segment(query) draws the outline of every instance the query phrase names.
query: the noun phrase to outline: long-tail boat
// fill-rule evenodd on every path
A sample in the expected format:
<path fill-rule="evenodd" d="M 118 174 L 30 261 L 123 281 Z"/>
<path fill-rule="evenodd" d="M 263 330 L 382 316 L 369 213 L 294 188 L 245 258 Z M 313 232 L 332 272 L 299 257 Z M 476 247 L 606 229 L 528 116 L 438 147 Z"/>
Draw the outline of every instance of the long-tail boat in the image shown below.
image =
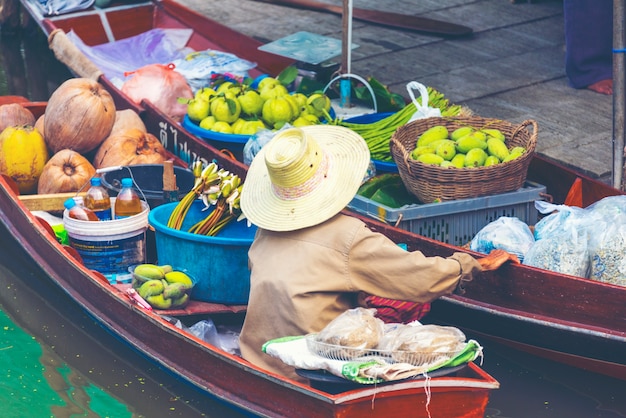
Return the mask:
<path fill-rule="evenodd" d="M 514 265 L 503 269 L 471 284 L 463 296 L 443 297 L 434 303 L 429 317 L 433 320 L 449 323 L 526 351 L 575 366 L 626 380 L 626 362 L 621 355 L 626 345 L 626 288 L 522 265 Z M 293 61 L 257 50 L 259 42 L 194 12 L 170 0 L 144 3 L 118 4 L 99 10 L 95 9 L 55 16 L 45 16 L 34 10 L 30 0 L 21 0 L 47 34 L 57 29 L 76 31 L 87 44 L 94 45 L 136 35 L 155 27 L 185 27 L 194 29 L 189 45 L 197 50 L 213 48 L 230 52 L 260 64 L 252 75 L 262 72 L 276 75 Z M 528 180 L 544 185 L 555 203 L 567 203 L 585 207 L 605 197 L 623 193 L 602 182 L 576 172 L 560 164 L 537 155 L 531 161 L 528 171 Z M 140 111 L 146 123 L 170 151 L 188 163 L 206 156 L 206 142 L 190 134 L 177 122 L 168 117 L 146 100 L 137 106 L 106 77 L 96 71 L 97 79 L 111 92 L 120 108 L 130 107 Z M 355 216 L 360 216 L 373 227 L 400 242 L 408 243 L 409 249 L 422 251 L 428 255 L 448 255 L 455 251 L 472 251 L 411 233 L 351 212 Z M 78 75 L 89 76 L 92 72 L 80 73 L 80 66 L 73 67 L 70 61 L 69 66 Z"/>

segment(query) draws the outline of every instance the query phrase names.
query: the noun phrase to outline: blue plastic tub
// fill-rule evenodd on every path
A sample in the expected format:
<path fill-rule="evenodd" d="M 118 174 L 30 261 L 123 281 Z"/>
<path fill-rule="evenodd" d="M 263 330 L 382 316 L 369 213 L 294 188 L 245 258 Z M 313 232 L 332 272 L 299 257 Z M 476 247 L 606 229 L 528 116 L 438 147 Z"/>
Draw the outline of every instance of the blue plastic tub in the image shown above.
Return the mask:
<path fill-rule="evenodd" d="M 207 302 L 227 304 L 247 304 L 250 290 L 250 273 L 248 267 L 248 252 L 256 232 L 256 226 L 248 227 L 245 220 L 240 222 L 232 221 L 215 237 L 201 235 L 185 232 L 194 224 L 207 216 L 210 212 L 201 210 L 205 207 L 201 201 L 197 200 L 192 204 L 180 231 L 166 226 L 171 213 L 178 203 L 170 203 L 156 207 L 149 212 L 148 222 L 155 230 L 157 257 L 159 264 L 171 264 L 187 270 L 197 280 L 190 298 Z"/>

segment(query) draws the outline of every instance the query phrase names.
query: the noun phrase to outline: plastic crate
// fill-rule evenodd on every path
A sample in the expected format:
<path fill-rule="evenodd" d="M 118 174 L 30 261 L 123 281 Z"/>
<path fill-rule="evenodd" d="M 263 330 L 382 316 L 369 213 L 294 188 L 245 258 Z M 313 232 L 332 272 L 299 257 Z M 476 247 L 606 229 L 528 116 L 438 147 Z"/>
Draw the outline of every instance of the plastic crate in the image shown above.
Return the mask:
<path fill-rule="evenodd" d="M 546 187 L 537 183 L 526 181 L 523 187 L 513 192 L 474 198 L 454 200 L 437 203 L 406 205 L 400 208 L 392 208 L 358 195 L 348 204 L 348 208 L 359 213 L 382 221 L 408 231 L 453 245 L 462 246 L 470 242 L 477 232 L 489 223 L 503 216 L 516 217 L 529 225 L 534 225 L 539 217 L 534 205 L 535 200 L 543 200 L 542 196 L 546 191 Z"/>

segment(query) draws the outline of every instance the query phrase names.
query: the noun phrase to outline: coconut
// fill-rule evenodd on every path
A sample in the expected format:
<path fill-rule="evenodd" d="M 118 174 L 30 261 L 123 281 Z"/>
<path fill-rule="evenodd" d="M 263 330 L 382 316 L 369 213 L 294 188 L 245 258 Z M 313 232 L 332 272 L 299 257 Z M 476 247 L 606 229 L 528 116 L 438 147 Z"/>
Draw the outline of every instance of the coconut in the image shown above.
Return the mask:
<path fill-rule="evenodd" d="M 35 118 L 31 111 L 25 108 L 18 103 L 12 103 L 10 104 L 0 105 L 0 133 L 6 128 L 10 126 L 33 126 L 35 123 Z"/>
<path fill-rule="evenodd" d="M 169 158 L 167 151 L 158 139 L 153 135 L 136 128 L 132 128 L 122 131 L 118 131 L 114 133 L 105 140 L 99 148 L 93 160 L 93 164 L 96 169 L 101 168 L 115 166 L 124 166 L 140 164 L 161 164 Z"/>
<path fill-rule="evenodd" d="M 38 190 L 38 194 L 59 193 L 76 192 L 85 186 L 96 173 L 95 169 L 88 159 L 79 153 L 69 149 L 65 149 L 59 151 L 50 158 L 44 167 L 41 176 L 39 177 Z"/>

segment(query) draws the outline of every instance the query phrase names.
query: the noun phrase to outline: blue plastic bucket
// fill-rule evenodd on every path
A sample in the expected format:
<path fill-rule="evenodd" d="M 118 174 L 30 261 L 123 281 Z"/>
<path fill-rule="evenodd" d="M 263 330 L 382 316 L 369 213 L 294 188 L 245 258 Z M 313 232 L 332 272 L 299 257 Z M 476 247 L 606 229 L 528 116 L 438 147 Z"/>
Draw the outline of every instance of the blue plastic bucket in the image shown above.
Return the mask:
<path fill-rule="evenodd" d="M 250 273 L 248 267 L 248 251 L 252 243 L 257 227 L 248 227 L 246 221 L 231 221 L 218 235 L 213 237 L 186 232 L 192 225 L 206 217 L 210 212 L 201 210 L 205 207 L 201 201 L 197 200 L 191 206 L 180 231 L 166 226 L 170 215 L 178 203 L 170 203 L 156 207 L 150 211 L 148 221 L 155 231 L 156 246 L 158 263 L 175 265 L 188 271 L 197 280 L 190 298 L 207 302 L 227 304 L 247 304 L 250 290 Z"/>

